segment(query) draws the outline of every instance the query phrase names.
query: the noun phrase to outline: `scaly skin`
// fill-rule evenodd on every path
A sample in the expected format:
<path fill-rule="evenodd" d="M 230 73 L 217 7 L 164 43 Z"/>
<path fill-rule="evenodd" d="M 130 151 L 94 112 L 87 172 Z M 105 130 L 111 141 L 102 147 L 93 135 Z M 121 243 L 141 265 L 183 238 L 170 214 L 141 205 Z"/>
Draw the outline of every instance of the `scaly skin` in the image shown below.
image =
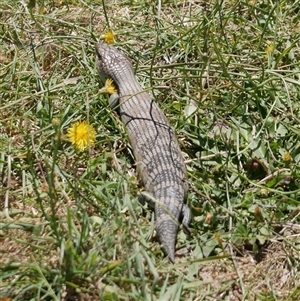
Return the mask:
<path fill-rule="evenodd" d="M 132 65 L 128 58 L 115 48 L 104 43 L 96 44 L 97 66 L 103 81 L 106 78 L 112 78 L 118 89 L 118 105 L 120 117 L 126 127 L 133 150 L 137 166 L 138 171 L 145 187 L 147 195 L 142 195 L 142 198 L 154 201 L 155 206 L 156 228 L 158 236 L 165 254 L 169 257 L 170 261 L 174 263 L 175 249 L 176 240 L 179 222 L 181 219 L 185 230 L 189 233 L 190 211 L 185 204 L 188 188 L 186 181 L 186 168 L 177 139 L 165 116 L 158 106 L 144 90 L 140 86 L 135 78 Z M 116 104 L 114 100 L 113 107 Z"/>

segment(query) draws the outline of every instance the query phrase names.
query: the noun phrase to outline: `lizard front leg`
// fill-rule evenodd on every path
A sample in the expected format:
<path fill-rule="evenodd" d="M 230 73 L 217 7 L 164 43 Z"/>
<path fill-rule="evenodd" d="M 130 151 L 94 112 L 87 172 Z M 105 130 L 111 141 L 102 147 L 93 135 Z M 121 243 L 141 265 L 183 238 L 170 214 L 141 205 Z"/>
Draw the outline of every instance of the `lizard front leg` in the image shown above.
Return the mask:
<path fill-rule="evenodd" d="M 109 107 L 113 110 L 117 109 L 117 108 L 119 105 L 119 95 L 116 93 L 112 94 L 111 94 L 109 98 Z"/>

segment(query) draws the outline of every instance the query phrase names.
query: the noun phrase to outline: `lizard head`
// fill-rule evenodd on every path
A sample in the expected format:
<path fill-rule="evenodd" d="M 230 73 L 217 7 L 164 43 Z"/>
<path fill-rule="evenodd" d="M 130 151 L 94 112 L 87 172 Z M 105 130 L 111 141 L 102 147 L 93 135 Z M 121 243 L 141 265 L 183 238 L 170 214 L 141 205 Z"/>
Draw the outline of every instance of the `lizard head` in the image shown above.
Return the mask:
<path fill-rule="evenodd" d="M 133 70 L 131 63 L 127 57 L 120 52 L 114 47 L 104 43 L 100 42 L 95 46 L 97 57 L 96 62 L 97 68 L 100 74 L 101 79 L 104 80 L 109 77 L 113 79 L 117 83 L 122 78 L 129 72 L 130 74 Z"/>

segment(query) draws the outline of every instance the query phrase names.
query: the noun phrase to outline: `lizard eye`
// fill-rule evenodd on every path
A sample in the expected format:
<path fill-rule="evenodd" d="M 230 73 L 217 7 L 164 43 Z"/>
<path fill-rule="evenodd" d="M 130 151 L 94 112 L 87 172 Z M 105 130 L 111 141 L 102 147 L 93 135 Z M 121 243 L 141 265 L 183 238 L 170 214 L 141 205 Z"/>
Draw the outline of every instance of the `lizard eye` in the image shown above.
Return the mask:
<path fill-rule="evenodd" d="M 98 60 L 102 60 L 101 54 L 97 51 L 96 52 Z"/>
<path fill-rule="evenodd" d="M 96 44 L 95 48 L 96 52 L 96 53 L 98 60 L 102 61 L 102 55 L 101 51 L 100 44 Z"/>

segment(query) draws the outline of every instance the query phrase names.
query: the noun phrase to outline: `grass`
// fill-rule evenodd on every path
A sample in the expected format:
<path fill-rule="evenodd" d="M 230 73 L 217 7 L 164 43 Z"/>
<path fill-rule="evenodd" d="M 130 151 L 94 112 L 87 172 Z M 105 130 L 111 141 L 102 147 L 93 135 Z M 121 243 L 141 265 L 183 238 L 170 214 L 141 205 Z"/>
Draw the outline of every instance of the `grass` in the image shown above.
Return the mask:
<path fill-rule="evenodd" d="M 300 112 L 298 103 L 300 92 L 300 62 L 299 1 L 167 1 L 104 1 L 13 1 L 3 0 L 1 4 L 0 37 L 2 47 L 0 51 L 0 151 L 1 201 L 0 224 L 0 300 L 300 300 L 299 258 L 300 142 Z M 178 234 L 176 264 L 172 265 L 165 259 L 155 238 L 153 212 L 141 206 L 137 199 L 142 186 L 139 182 L 126 132 L 118 117 L 109 109 L 107 98 L 98 92 L 102 85 L 96 72 L 94 45 L 110 28 L 116 33 L 117 46 L 132 60 L 139 81 L 157 101 L 177 133 L 187 164 L 190 187 L 188 203 L 193 213 L 192 236 L 188 238 L 181 229 Z M 88 120 L 97 132 L 96 145 L 85 152 L 78 152 L 66 140 L 67 129 L 78 120 Z"/>

